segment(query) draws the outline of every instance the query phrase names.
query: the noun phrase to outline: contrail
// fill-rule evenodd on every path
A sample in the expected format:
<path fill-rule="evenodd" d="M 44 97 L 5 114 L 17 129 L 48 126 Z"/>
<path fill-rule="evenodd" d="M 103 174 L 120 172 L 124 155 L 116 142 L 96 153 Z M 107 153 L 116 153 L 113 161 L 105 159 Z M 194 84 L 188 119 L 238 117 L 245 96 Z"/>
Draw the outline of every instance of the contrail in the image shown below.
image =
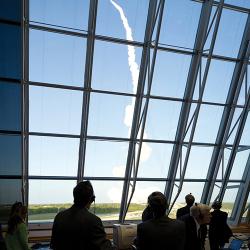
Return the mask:
<path fill-rule="evenodd" d="M 139 73 L 139 68 L 137 63 L 136 62 L 136 55 L 134 46 L 131 45 L 127 45 L 128 49 L 128 60 L 129 68 L 131 73 L 133 89 L 133 92 L 135 95 L 137 88 Z M 129 25 L 128 20 L 124 13 L 123 9 L 116 3 L 112 0 L 110 0 L 111 4 L 116 8 L 120 15 L 124 28 L 126 32 L 126 39 L 132 41 L 134 41 L 132 34 L 132 30 Z M 126 106 L 125 111 L 124 123 L 129 129 L 129 133 L 131 128 L 132 123 L 133 111 L 134 110 L 135 98 L 132 98 L 132 103 Z M 152 149 L 151 148 L 147 143 L 143 143 L 143 144 L 141 152 L 141 161 L 145 161 L 150 157 Z M 147 136 L 145 131 L 144 134 L 144 138 L 148 137 Z"/>

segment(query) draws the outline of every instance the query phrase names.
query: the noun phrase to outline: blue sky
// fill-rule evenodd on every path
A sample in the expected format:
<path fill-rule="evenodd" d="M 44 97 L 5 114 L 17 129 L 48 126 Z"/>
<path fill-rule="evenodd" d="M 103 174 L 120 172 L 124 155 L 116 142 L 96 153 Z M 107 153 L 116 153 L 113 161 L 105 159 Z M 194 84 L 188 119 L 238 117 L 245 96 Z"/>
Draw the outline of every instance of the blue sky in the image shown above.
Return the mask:
<path fill-rule="evenodd" d="M 52 83 L 83 87 L 86 49 L 86 39 L 30 29 L 30 46 L 29 77 L 31 81 Z M 30 131 L 79 135 L 81 123 L 82 92 L 77 91 L 30 86 Z M 30 136 L 29 162 L 31 175 L 76 176 L 79 139 L 54 138 Z M 128 63 L 128 46 L 96 40 L 93 65 L 92 88 L 97 89 L 133 93 L 132 75 Z M 124 123 L 126 107 L 133 101 L 130 97 L 91 93 L 88 135 L 111 136 L 129 138 L 129 127 Z M 160 38 L 160 43 L 191 48 L 193 47 L 201 8 L 201 4 L 188 0 L 170 0 L 166 3 Z M 87 26 L 89 2 L 81 0 L 70 1 L 30 0 L 30 20 L 78 29 L 87 30 Z M 152 95 L 183 98 L 191 56 L 159 51 L 157 57 L 152 89 Z M 128 143 L 88 141 L 87 146 L 85 175 L 103 177 L 111 176 L 119 177 L 123 172 L 123 168 L 126 164 Z M 150 100 L 148 118 L 146 124 L 146 136 L 150 139 L 174 140 L 181 106 L 181 102 L 157 100 Z M 232 57 L 237 57 L 247 15 L 224 9 L 214 51 L 215 54 Z M 235 63 L 212 60 L 204 96 L 205 101 L 225 103 Z M 30 203 L 56 203 L 72 201 L 72 191 L 75 181 L 39 181 L 31 180 L 30 185 Z M 171 155 L 172 145 L 147 143 L 144 152 L 145 160 L 141 160 L 138 177 L 166 177 Z M 108 0 L 100 0 L 98 6 L 96 34 L 125 39 L 126 33 L 118 11 Z M 193 141 L 211 143 L 215 142 L 223 107 L 208 105 L 202 105 L 195 135 Z M 131 28 L 134 40 L 143 42 L 147 13 L 148 1 L 115 0 L 121 6 Z M 193 147 L 191 153 L 186 175 L 187 178 L 205 178 L 212 152 L 212 147 Z M 122 182 L 93 181 L 96 190 L 97 202 L 116 202 L 120 199 Z M 153 189 L 164 190 L 164 183 L 143 183 L 139 182 L 134 202 L 142 202 Z M 231 177 L 241 179 L 245 162 L 249 152 L 245 151 L 237 154 L 235 166 Z M 204 183 L 186 183 L 178 201 L 183 201 L 186 193 L 192 192 L 199 198 Z M 134 48 L 135 62 L 140 68 L 142 48 Z M 249 145 L 249 121 L 241 142 Z M 229 3 L 236 3 L 241 6 L 250 7 L 249 1 L 225 1 Z M 224 200 L 232 200 L 230 191 Z M 198 96 L 197 88 L 194 97 Z M 207 62 L 204 58 L 203 65 Z M 193 111 L 196 105 L 192 105 Z"/>

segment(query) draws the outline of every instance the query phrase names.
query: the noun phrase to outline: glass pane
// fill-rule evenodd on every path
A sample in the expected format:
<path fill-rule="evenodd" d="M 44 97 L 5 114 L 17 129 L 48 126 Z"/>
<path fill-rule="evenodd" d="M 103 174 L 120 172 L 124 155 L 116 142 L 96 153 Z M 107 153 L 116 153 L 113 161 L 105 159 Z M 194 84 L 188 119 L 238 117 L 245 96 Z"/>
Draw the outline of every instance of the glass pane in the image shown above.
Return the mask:
<path fill-rule="evenodd" d="M 233 167 L 230 176 L 229 180 L 241 180 L 243 176 L 244 169 L 247 167 L 249 167 L 247 164 L 247 163 L 249 156 L 249 150 L 243 150 L 245 151 L 241 151 L 237 152 L 233 165 Z"/>
<path fill-rule="evenodd" d="M 29 175 L 50 176 L 77 176 L 78 165 L 79 145 L 79 139 L 67 138 L 41 137 L 37 136 L 29 136 Z"/>
<path fill-rule="evenodd" d="M 170 162 L 173 146 L 172 144 L 154 143 L 145 143 L 144 141 L 142 148 L 138 173 L 138 177 L 147 178 L 160 178 L 165 177 L 167 176 Z"/>
<path fill-rule="evenodd" d="M 82 92 L 78 91 L 66 90 L 53 88 L 41 87 L 30 86 L 29 97 L 29 121 L 30 131 L 43 132 L 57 133 L 76 134 L 80 134 L 81 119 L 82 107 Z"/>
<path fill-rule="evenodd" d="M 127 158 L 128 146 L 128 142 L 118 142 L 96 141 L 88 141 L 87 144 L 86 151 L 85 168 L 84 172 L 86 177 L 87 176 L 110 177 L 110 176 L 117 177 L 124 177 Z"/>
<path fill-rule="evenodd" d="M 0 179 L 0 223 L 5 224 L 6 224 L 9 218 L 9 216 L 11 205 L 17 201 L 22 201 L 22 197 L 21 192 L 22 188 L 22 184 L 21 180 L 15 179 Z"/>
<path fill-rule="evenodd" d="M 250 134 L 250 117 L 248 112 L 248 117 L 247 117 L 243 132 L 241 137 L 240 144 L 241 145 L 250 145 L 250 140 L 249 142 Z"/>
<path fill-rule="evenodd" d="M 231 124 L 229 133 L 231 133 L 231 134 L 227 141 L 227 144 L 233 144 L 235 139 L 235 137 L 237 130 L 238 129 L 239 121 L 238 122 L 236 121 L 238 120 L 241 114 L 243 109 L 241 108 L 235 108 L 233 119 Z M 249 142 L 246 143 L 249 144 Z M 235 123 L 237 122 L 237 124 Z"/>
<path fill-rule="evenodd" d="M 21 97 L 21 88 L 20 84 L 5 83 L 5 82 L 0 81 L 0 130 L 20 131 L 21 129 L 21 102 L 22 104 Z"/>
<path fill-rule="evenodd" d="M 149 103 L 147 119 L 146 124 L 146 128 L 147 137 L 151 139 L 174 140 L 178 122 L 181 106 L 181 102 L 168 101 L 151 99 Z"/>
<path fill-rule="evenodd" d="M 185 201 L 185 197 L 186 195 L 191 193 L 195 198 L 195 202 L 200 202 L 200 197 L 201 199 L 202 192 L 204 185 L 204 183 L 202 182 L 184 182 L 182 188 L 182 190 L 177 199 L 170 213 L 170 217 L 172 218 L 176 218 L 176 213 L 178 208 L 183 207 L 186 205 Z M 173 201 L 176 196 L 178 190 L 179 189 L 175 186 L 173 194 L 171 198 L 171 202 L 173 202 Z M 179 186 L 179 182 L 176 182 L 176 185 Z"/>
<path fill-rule="evenodd" d="M 248 194 L 248 197 L 244 210 L 245 211 L 242 217 L 247 217 L 248 212 L 250 211 L 250 206 L 249 208 L 250 204 L 250 194 Z"/>
<path fill-rule="evenodd" d="M 230 217 L 232 212 L 233 206 L 237 204 L 235 204 L 236 195 L 237 197 L 238 188 L 230 188 L 232 189 L 227 189 L 224 196 L 222 206 L 223 204 L 223 208 L 222 210 L 226 211 L 228 213 L 228 217 Z M 239 183 L 228 183 L 228 186 L 233 185 L 239 185 Z"/>
<path fill-rule="evenodd" d="M 22 2 L 19 0 L 1 0 L 0 17 L 1 18 L 6 20 L 21 21 L 21 17 L 22 5 L 21 7 Z"/>
<path fill-rule="evenodd" d="M 95 204 L 92 204 L 91 209 L 92 213 L 93 212 L 103 220 L 118 220 L 119 216 L 120 209 L 120 205 L 122 193 L 123 183 L 122 181 L 91 181 L 91 182 L 93 186 L 96 198 L 95 200 Z"/>
<path fill-rule="evenodd" d="M 22 147 L 21 136 L 18 136 L 0 135 L 0 175 L 21 175 L 22 171 Z"/>
<path fill-rule="evenodd" d="M 126 215 L 126 220 L 141 220 L 142 213 L 144 209 L 147 205 L 147 199 L 148 197 L 152 192 L 159 191 L 163 193 L 164 191 L 165 186 L 165 182 L 140 181 L 136 181 L 136 188 L 132 199 Z"/>
<path fill-rule="evenodd" d="M 120 137 L 129 137 L 129 127 L 126 121 L 128 115 L 132 120 L 133 109 L 126 114 L 126 108 L 131 105 L 132 99 L 131 97 L 124 96 L 120 96 L 105 94 L 98 94 L 92 93 L 90 99 L 90 109 L 89 113 L 88 134 L 91 135 L 107 136 Z"/>
<path fill-rule="evenodd" d="M 0 77 L 4 77 L 8 78 L 19 79 L 21 78 L 21 68 L 22 70 L 21 63 L 21 29 L 19 26 L 4 24 L 0 24 L 0 34 L 4 34 L 1 36 L 0 43 L 0 53 L 1 57 L 0 64 Z"/>
<path fill-rule="evenodd" d="M 225 3 L 238 6 L 248 8 L 250 8 L 250 4 L 249 0 L 225 0 Z"/>
<path fill-rule="evenodd" d="M 220 163 L 219 171 L 218 172 L 217 177 L 216 179 L 218 180 L 222 180 L 224 178 L 225 170 L 227 166 L 230 156 L 232 148 L 230 146 L 229 148 L 225 148 L 224 151 L 224 165 L 222 165 L 223 159 L 223 157 Z"/>
<path fill-rule="evenodd" d="M 137 48 L 133 46 L 122 45 L 108 42 L 96 41 L 95 44 L 94 58 L 93 63 L 92 86 L 95 89 L 99 89 L 113 91 L 132 93 L 136 93 L 138 81 L 141 53 L 142 53 L 141 48 Z"/>
<path fill-rule="evenodd" d="M 195 142 L 199 142 L 214 143 L 215 142 L 223 111 L 223 107 L 221 106 L 205 105 L 201 105 L 201 106 L 198 119 L 194 136 L 194 140 Z"/>
<path fill-rule="evenodd" d="M 29 35 L 30 39 L 29 44 L 29 75 L 30 81 L 44 82 L 49 83 L 68 85 L 77 86 L 83 87 L 84 83 L 85 56 L 86 50 L 86 39 L 78 37 L 54 33 L 35 30 L 31 29 Z"/>
<path fill-rule="evenodd" d="M 29 183 L 29 222 L 39 222 L 48 221 L 52 222 L 56 214 L 60 211 L 71 206 L 73 202 L 73 189 L 76 185 L 76 181 L 62 180 L 30 180 Z"/>
<path fill-rule="evenodd" d="M 205 88 L 203 99 L 205 101 L 212 102 L 225 103 L 226 101 L 227 96 L 232 77 L 235 65 L 234 63 L 216 60 L 212 60 L 211 62 Z"/>
<path fill-rule="evenodd" d="M 70 0 L 72 1 L 64 0 L 29 0 L 30 10 L 30 20 L 33 21 L 40 22 L 44 24 L 49 24 L 63 26 L 70 28 L 87 30 L 88 20 L 89 4 L 89 0 Z"/>
<path fill-rule="evenodd" d="M 241 89 L 237 102 L 238 105 L 244 105 L 246 103 L 247 97 L 247 92 L 249 88 L 250 84 L 248 80 L 248 77 L 250 73 L 250 67 L 247 67 L 247 71 L 245 71 L 245 75 L 242 83 Z M 247 72 L 247 76 L 246 78 L 246 74 Z"/>
<path fill-rule="evenodd" d="M 194 44 L 200 15 L 201 5 L 200 3 L 193 1 L 180 0 L 178 1 L 174 0 L 166 1 L 160 36 L 160 43 L 175 46 L 179 46 L 193 49 Z"/>
<path fill-rule="evenodd" d="M 191 57 L 187 55 L 183 55 L 175 53 L 171 53 L 159 51 L 157 55 L 155 67 L 152 87 L 151 92 L 152 95 L 184 98 L 183 97 L 186 83 L 190 64 Z"/>
<path fill-rule="evenodd" d="M 146 24 L 148 8 L 148 0 L 140 1 L 141 0 L 127 1 L 112 1 L 103 0 L 98 2 L 98 8 L 96 30 L 96 34 L 120 38 L 129 40 L 142 41 L 144 40 L 144 36 Z M 126 23 L 126 32 L 124 26 Z M 119 7 L 121 8 L 121 12 L 119 11 Z"/>
<path fill-rule="evenodd" d="M 247 18 L 247 14 L 242 13 L 226 9 L 223 9 L 223 10 L 218 31 L 218 33 L 214 49 L 214 54 L 216 54 L 223 55 L 231 57 L 237 57 L 241 42 L 242 37 L 244 30 Z"/>
<path fill-rule="evenodd" d="M 207 172 L 211 158 L 213 150 L 213 147 L 199 147 L 193 146 L 190 153 L 187 167 L 186 171 L 185 178 L 196 179 L 205 179 L 207 174 Z M 184 163 L 184 159 L 183 157 L 183 161 Z"/>

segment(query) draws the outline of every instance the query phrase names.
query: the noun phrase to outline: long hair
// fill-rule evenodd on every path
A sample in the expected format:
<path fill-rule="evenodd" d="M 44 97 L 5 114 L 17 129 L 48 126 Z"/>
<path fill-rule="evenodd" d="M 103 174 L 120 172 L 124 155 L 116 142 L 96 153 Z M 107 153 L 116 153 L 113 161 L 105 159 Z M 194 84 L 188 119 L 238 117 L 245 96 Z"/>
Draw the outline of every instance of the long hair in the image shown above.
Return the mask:
<path fill-rule="evenodd" d="M 7 233 L 9 234 L 13 234 L 17 228 L 17 226 L 21 223 L 23 223 L 23 219 L 20 216 L 16 214 L 16 215 L 11 216 L 8 221 L 8 228 Z"/>

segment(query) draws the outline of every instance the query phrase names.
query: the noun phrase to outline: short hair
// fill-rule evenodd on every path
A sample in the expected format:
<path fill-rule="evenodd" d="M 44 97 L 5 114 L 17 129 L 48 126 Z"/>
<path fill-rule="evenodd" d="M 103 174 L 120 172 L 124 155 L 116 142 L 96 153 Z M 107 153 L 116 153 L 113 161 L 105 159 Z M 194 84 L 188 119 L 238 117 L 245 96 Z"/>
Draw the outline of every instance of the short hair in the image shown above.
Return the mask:
<path fill-rule="evenodd" d="M 165 195 L 160 192 L 153 192 L 153 193 L 149 195 L 148 199 L 148 203 L 152 210 L 154 217 L 159 217 L 163 216 L 166 212 L 166 210 L 168 207 L 167 199 L 166 199 Z"/>
<path fill-rule="evenodd" d="M 194 203 L 196 204 L 194 205 L 190 208 L 190 215 L 197 219 L 199 218 L 201 219 L 204 215 L 205 213 L 209 213 L 210 209 L 211 209 L 208 205 L 204 204 L 199 203 L 201 204 Z"/>
<path fill-rule="evenodd" d="M 76 186 L 73 191 L 74 200 L 74 204 L 80 206 L 86 206 L 89 202 L 93 202 L 95 199 L 94 191 L 91 183 L 89 182 L 91 181 L 82 181 L 84 182 L 79 182 Z"/>
<path fill-rule="evenodd" d="M 190 193 L 191 194 L 186 195 L 185 198 L 186 203 L 188 206 L 192 206 L 193 205 L 195 200 L 194 196 Z"/>
<path fill-rule="evenodd" d="M 222 206 L 222 202 L 218 201 L 214 201 L 212 205 L 212 208 L 215 209 L 220 209 Z"/>

